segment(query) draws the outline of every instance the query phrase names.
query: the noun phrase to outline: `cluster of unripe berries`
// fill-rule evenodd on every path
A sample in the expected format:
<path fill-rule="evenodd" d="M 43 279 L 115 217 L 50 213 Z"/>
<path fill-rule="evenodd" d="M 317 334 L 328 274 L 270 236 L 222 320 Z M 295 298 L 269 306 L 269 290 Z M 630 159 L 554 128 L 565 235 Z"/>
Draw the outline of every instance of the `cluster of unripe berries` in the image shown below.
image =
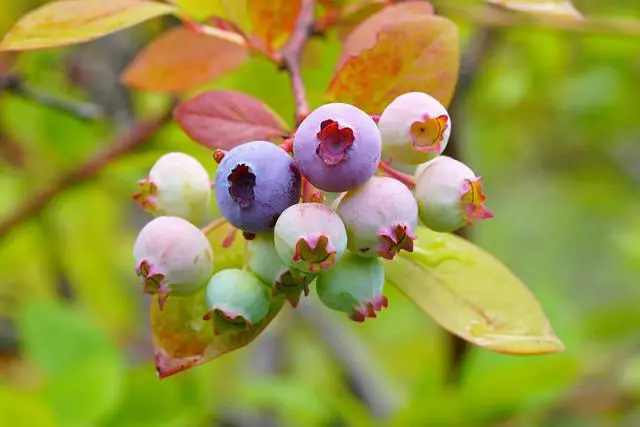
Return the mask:
<path fill-rule="evenodd" d="M 451 131 L 451 121 L 445 107 L 426 93 L 412 92 L 400 96 L 388 105 L 376 122 L 371 116 L 352 105 L 337 103 L 323 105 L 307 116 L 299 125 L 290 145 L 280 146 L 264 141 L 246 142 L 226 152 L 217 151 L 215 158 L 219 163 L 213 184 L 218 209 L 224 218 L 243 233 L 247 241 L 244 268 L 214 271 L 213 251 L 207 238 L 194 224 L 202 219 L 209 206 L 211 185 L 207 171 L 196 159 L 181 153 L 167 154 L 158 160 L 134 197 L 144 208 L 158 216 L 141 230 L 134 248 L 138 275 L 142 277 L 146 293 L 160 294 L 161 303 L 168 297 L 192 294 L 206 287 L 207 318 L 212 318 L 217 333 L 249 328 L 267 315 L 272 297 L 282 293 L 294 307 L 314 282 L 319 299 L 329 308 L 347 313 L 352 320 L 362 321 L 388 305 L 383 293 L 384 271 L 381 259 L 392 260 L 401 250 L 412 251 L 419 221 L 435 231 L 451 232 L 470 223 L 473 219 L 491 217 L 483 202 L 480 179 L 465 165 L 441 154 L 445 148 Z M 376 175 L 383 153 L 399 163 L 417 166 L 415 176 L 404 180 Z"/>

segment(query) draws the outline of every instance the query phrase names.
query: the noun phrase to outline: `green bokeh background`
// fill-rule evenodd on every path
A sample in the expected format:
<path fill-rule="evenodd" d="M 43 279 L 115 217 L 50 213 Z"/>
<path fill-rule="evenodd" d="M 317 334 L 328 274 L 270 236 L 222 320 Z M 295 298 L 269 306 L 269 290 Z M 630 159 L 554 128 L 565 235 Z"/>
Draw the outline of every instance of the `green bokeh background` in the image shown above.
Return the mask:
<path fill-rule="evenodd" d="M 153 369 L 146 299 L 140 292 L 130 251 L 138 229 L 149 219 L 130 199 L 137 182 L 161 154 L 178 150 L 192 154 L 212 169 L 211 152 L 191 142 L 173 122 L 141 149 L 107 167 L 96 179 L 58 195 L 43 212 L 13 229 L 0 243 L 0 424 L 8 426 L 68 427 L 201 426 L 531 426 L 640 426 L 640 109 L 640 38 L 598 33 L 582 34 L 531 26 L 504 28 L 484 59 L 454 125 L 466 161 L 482 177 L 495 219 L 476 225 L 471 232 L 476 242 L 503 260 L 535 293 L 568 351 L 551 356 L 511 357 L 473 348 L 463 366 L 458 386 L 443 384 L 449 361 L 449 337 L 394 289 L 387 290 L 391 306 L 377 319 L 357 326 L 338 314 L 329 314 L 345 330 L 345 340 L 367 349 L 358 365 L 376 374 L 395 410 L 384 422 L 349 388 L 348 371 L 314 329 L 292 322 L 286 312 L 251 346 L 174 377 L 159 382 Z M 110 144 L 116 131 L 110 123 L 87 123 L 7 94 L 0 97 L 0 218 L 54 178 Z M 288 78 L 262 59 L 253 59 L 239 71 L 195 92 L 215 87 L 241 90 L 262 99 L 285 118 L 294 116 Z M 34 86 L 66 97 L 83 99 L 89 96 L 69 81 L 66 65 L 78 47 L 21 54 L 13 69 Z M 313 107 L 320 104 L 340 49 L 335 35 L 313 40 L 304 75 Z M 640 18 L 640 7 L 635 0 L 618 1 L 576 0 L 575 5 L 588 16 Z M 157 19 L 116 36 L 136 50 L 168 23 Z M 18 16 L 40 3 L 34 0 L 17 0 L 0 4 L 0 33 L 5 33 Z M 169 102 L 163 95 L 131 93 L 137 117 L 150 117 Z M 465 46 L 478 29 L 474 21 L 456 16 Z M 23 153 L 17 160 L 12 147 Z"/>

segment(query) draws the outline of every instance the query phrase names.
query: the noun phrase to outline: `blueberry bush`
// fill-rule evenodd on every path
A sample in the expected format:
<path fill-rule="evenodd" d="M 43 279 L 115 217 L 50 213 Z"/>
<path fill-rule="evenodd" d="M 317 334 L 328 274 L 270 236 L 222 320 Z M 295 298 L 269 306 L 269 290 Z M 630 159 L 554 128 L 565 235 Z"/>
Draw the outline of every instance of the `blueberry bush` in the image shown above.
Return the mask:
<path fill-rule="evenodd" d="M 562 342 L 547 319 L 563 318 L 555 300 L 536 287 L 532 292 L 507 266 L 528 264 L 528 252 L 538 237 L 535 230 L 517 242 L 518 251 L 499 250 L 481 236 L 504 221 L 549 225 L 531 213 L 548 202 L 532 174 L 530 195 L 508 193 L 504 184 L 527 168 L 491 159 L 510 156 L 512 148 L 488 149 L 459 141 L 490 137 L 494 126 L 510 138 L 539 143 L 535 148 L 557 163 L 545 108 L 578 109 L 571 94 L 607 81 L 606 71 L 552 93 L 556 98 L 535 109 L 537 123 L 526 129 L 515 127 L 509 107 L 525 101 L 519 74 L 476 76 L 479 65 L 502 26 L 542 28 L 571 33 L 606 31 L 633 37 L 640 33 L 640 23 L 585 18 L 569 0 L 496 0 L 459 2 L 370 0 L 165 0 L 55 0 L 38 5 L 12 22 L 0 44 L 0 89 L 72 120 L 105 121 L 84 134 L 105 135 L 105 128 L 116 129 L 116 139 L 76 167 L 71 167 L 0 221 L 0 238 L 7 236 L 60 201 L 71 187 L 105 175 L 109 185 L 129 191 L 137 220 L 133 238 L 102 246 L 95 235 L 112 236 L 122 222 L 108 195 L 87 193 L 80 203 L 67 202 L 66 212 L 81 211 L 93 201 L 98 206 L 66 224 L 81 242 L 52 262 L 73 270 L 75 252 L 128 254 L 122 265 L 90 264 L 76 268 L 74 281 L 100 291 L 85 305 L 114 319 L 119 336 L 129 336 L 130 316 L 148 318 L 146 362 L 154 364 L 158 378 L 182 378 L 203 389 L 198 373 L 213 372 L 220 376 L 231 363 L 224 355 L 255 346 L 292 324 L 314 325 L 360 388 L 352 393 L 323 379 L 325 354 L 301 356 L 321 366 L 304 387 L 274 380 L 242 389 L 248 405 L 268 409 L 256 425 L 281 425 L 267 417 L 273 408 L 292 425 L 326 425 L 336 416 L 350 425 L 370 425 L 381 418 L 395 425 L 478 425 L 528 411 L 527 406 L 549 408 L 549 398 L 573 379 L 574 359 L 562 355 L 575 341 L 574 334 Z M 64 307 L 36 303 L 21 316 L 24 329 L 37 331 L 44 322 L 73 334 L 78 323 L 79 343 L 67 346 L 41 334 L 28 347 L 51 380 L 43 391 L 47 405 L 30 425 L 152 425 L 145 413 L 185 396 L 151 396 L 137 420 L 125 418 L 135 409 L 109 410 L 87 405 L 87 417 L 66 405 L 81 393 L 64 385 L 64 378 L 99 377 L 85 399 L 108 407 L 123 386 L 106 381 L 123 376 L 124 363 L 100 330 L 74 311 L 67 320 Z M 412 388 L 393 395 L 363 358 L 362 347 L 351 348 L 350 333 L 370 335 L 374 346 L 402 349 L 404 333 L 418 343 L 431 318 L 448 339 L 450 383 L 457 384 L 471 346 L 503 354 L 507 375 L 517 355 L 533 355 L 512 380 L 536 382 L 526 375 L 557 376 L 558 388 L 540 387 L 528 401 L 513 383 L 484 406 L 474 396 L 492 393 L 491 373 L 472 382 L 478 390 L 441 388 L 423 412 L 415 409 L 434 378 L 411 379 Z M 87 47 L 81 60 L 70 55 L 65 78 L 84 90 L 92 102 L 67 100 L 32 89 L 14 70 L 29 66 L 37 75 L 49 66 L 48 51 Z M 127 45 L 142 26 L 155 35 L 147 45 L 123 58 L 115 74 L 106 74 L 98 44 L 128 33 Z M 484 88 L 499 87 L 502 98 L 495 104 L 476 101 L 472 109 L 486 121 L 470 122 L 475 134 L 470 134 L 460 105 L 476 77 Z M 204 412 L 194 412 L 158 416 L 154 425 L 200 425 Z M 147 115 L 135 121 L 122 107 L 109 107 L 123 89 Z M 133 396 L 141 393 L 155 373 L 148 368 L 129 378 L 125 390 Z M 65 161 L 65 125 L 49 132 L 64 141 L 51 153 Z M 136 284 L 135 292 L 112 290 L 121 276 Z M 20 420 L 19 406 L 23 395 L 0 411 Z M 64 370 L 47 361 L 49 352 L 59 352 Z M 458 23 L 460 17 L 478 19 L 476 29 Z M 95 349 L 91 363 L 70 362 Z M 558 62 L 562 53 L 533 50 Z M 408 367 L 436 360 L 433 351 Z M 315 389 L 340 390 L 319 399 Z M 48 230 L 46 241 L 55 249 L 55 232 Z M 215 398 L 225 402 L 224 383 Z M 11 144 L 0 145 L 11 160 Z M 151 150 L 146 141 L 164 140 Z M 299 402 L 304 410 L 285 409 Z M 31 263 L 43 263 L 37 251 Z M 19 131 L 29 136 L 28 124 Z"/>

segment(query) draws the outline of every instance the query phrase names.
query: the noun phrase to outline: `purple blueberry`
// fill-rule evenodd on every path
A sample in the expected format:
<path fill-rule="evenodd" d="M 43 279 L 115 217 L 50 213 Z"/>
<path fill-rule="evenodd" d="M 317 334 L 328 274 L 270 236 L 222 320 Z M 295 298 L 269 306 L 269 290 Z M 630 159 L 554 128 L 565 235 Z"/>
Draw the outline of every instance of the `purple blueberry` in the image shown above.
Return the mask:
<path fill-rule="evenodd" d="M 386 259 L 393 259 L 397 252 L 401 250 L 412 251 L 418 219 L 418 206 L 411 191 L 404 184 L 393 178 L 387 177 L 374 177 L 362 186 L 348 192 L 340 198 L 336 211 L 343 221 L 347 230 L 348 242 L 347 248 L 358 255 L 369 257 L 381 256 Z"/>
<path fill-rule="evenodd" d="M 352 321 L 363 322 L 367 317 L 376 318 L 376 312 L 388 306 L 387 298 L 382 294 L 384 285 L 384 268 L 379 258 L 362 258 L 349 253 L 332 269 L 321 274 L 317 280 L 316 287 L 319 298 L 328 308 L 347 313 Z"/>
<path fill-rule="evenodd" d="M 315 203 L 303 203 L 292 206 L 283 212 L 276 224 L 274 232 L 274 239 L 276 250 L 281 259 L 288 265 L 304 272 L 315 273 L 332 268 L 337 261 L 342 257 L 346 248 L 347 236 L 343 222 L 337 214 L 323 204 Z"/>
<path fill-rule="evenodd" d="M 237 146 L 229 151 L 220 162 L 216 173 L 214 187 L 218 208 L 223 216 L 234 226 L 244 231 L 254 233 L 266 231 L 273 228 L 279 216 L 285 209 L 299 201 L 301 188 L 301 177 L 297 166 L 288 154 L 278 146 L 265 141 L 254 141 Z"/>
<path fill-rule="evenodd" d="M 330 103 L 319 107 L 303 120 L 295 133 L 293 147 L 295 159 L 305 177 L 318 189 L 331 192 L 342 192 L 356 187 L 367 181 L 376 172 L 381 156 L 381 136 L 375 123 L 368 114 L 352 105 L 341 103 Z"/>

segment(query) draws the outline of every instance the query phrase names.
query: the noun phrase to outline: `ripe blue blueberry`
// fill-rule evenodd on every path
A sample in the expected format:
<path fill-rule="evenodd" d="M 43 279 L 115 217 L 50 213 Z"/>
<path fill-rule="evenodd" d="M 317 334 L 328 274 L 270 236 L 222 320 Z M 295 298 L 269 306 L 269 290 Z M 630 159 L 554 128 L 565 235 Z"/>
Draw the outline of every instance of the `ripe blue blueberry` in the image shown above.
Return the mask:
<path fill-rule="evenodd" d="M 283 294 L 293 307 L 297 307 L 302 294 L 309 296 L 309 286 L 315 278 L 315 274 L 302 272 L 291 267 L 282 260 L 275 249 L 274 237 L 273 233 L 260 233 L 247 243 L 247 259 L 249 269 L 266 284 L 273 288 L 273 296 Z"/>
<path fill-rule="evenodd" d="M 412 251 L 418 219 L 418 207 L 412 192 L 402 183 L 395 179 L 387 177 L 373 177 L 364 185 L 348 192 L 340 198 L 336 211 L 345 224 L 348 238 L 348 249 L 358 255 L 370 257 L 381 256 L 386 259 L 393 259 L 397 252 L 403 250 Z"/>
<path fill-rule="evenodd" d="M 281 259 L 288 265 L 304 272 L 315 273 L 329 269 L 342 257 L 346 248 L 347 236 L 343 222 L 337 214 L 323 204 L 315 203 L 302 203 L 290 207 L 282 213 L 276 224 L 274 232 L 274 239 L 276 250 Z"/>
<path fill-rule="evenodd" d="M 294 136 L 293 148 L 295 159 L 305 177 L 318 189 L 331 192 L 342 192 L 356 187 L 367 181 L 377 169 L 381 154 L 381 137 L 376 125 L 369 115 L 352 105 L 341 103 L 330 103 L 319 107 L 303 120 Z"/>
<path fill-rule="evenodd" d="M 463 163 L 446 156 L 439 156 L 437 160 L 422 169 L 416 179 L 415 197 L 418 203 L 420 220 L 432 230 L 442 232 L 451 232 L 471 223 L 476 219 L 488 219 L 494 217 L 489 209 L 484 206 L 485 197 L 482 192 L 482 181 L 480 177 L 476 177 L 473 171 Z"/>
<path fill-rule="evenodd" d="M 209 312 L 205 315 L 205 319 L 213 319 L 214 331 L 218 334 L 229 332 L 235 332 L 249 329 L 265 318 L 269 311 L 270 301 L 267 289 L 253 273 L 239 269 L 226 269 L 215 273 L 208 282 L 206 292 L 206 301 Z"/>
<path fill-rule="evenodd" d="M 181 217 L 193 223 L 201 221 L 209 208 L 211 190 L 210 179 L 207 171 L 198 160 L 186 154 L 178 152 L 173 152 L 161 156 L 151 169 L 148 177 L 139 181 L 140 192 L 132 196 L 142 208 L 156 216 L 168 215 Z"/>
<path fill-rule="evenodd" d="M 381 114 L 378 125 L 382 137 L 383 151 L 391 156 L 392 160 L 408 164 L 417 164 L 425 162 L 441 154 L 446 147 L 451 131 L 451 120 L 447 111 L 443 105 L 433 97 L 425 93 L 419 92 L 410 92 L 399 96 L 390 103 Z"/>
<path fill-rule="evenodd" d="M 149 294 L 159 294 L 161 306 L 170 295 L 187 295 L 195 292 L 204 287 L 213 272 L 213 251 L 209 242 L 202 232 L 196 227 L 180 217 L 162 216 L 154 219 L 142 228 L 137 237 L 133 253 L 136 260 L 136 272 L 143 279 L 144 291 Z"/>
<path fill-rule="evenodd" d="M 376 312 L 388 306 L 388 302 L 382 293 L 384 284 L 384 268 L 379 258 L 363 258 L 348 252 L 334 268 L 321 274 L 317 280 L 316 287 L 319 298 L 328 308 L 347 313 L 352 321 L 363 322 L 367 317 L 376 318 Z"/>
<path fill-rule="evenodd" d="M 229 151 L 220 162 L 215 178 L 214 188 L 218 207 L 222 215 L 234 226 L 244 231 L 255 233 L 266 231 L 273 228 L 279 215 L 288 207 L 298 202 L 300 197 L 301 176 L 296 164 L 286 152 L 274 144 L 264 141 L 254 141 L 237 146 Z"/>

